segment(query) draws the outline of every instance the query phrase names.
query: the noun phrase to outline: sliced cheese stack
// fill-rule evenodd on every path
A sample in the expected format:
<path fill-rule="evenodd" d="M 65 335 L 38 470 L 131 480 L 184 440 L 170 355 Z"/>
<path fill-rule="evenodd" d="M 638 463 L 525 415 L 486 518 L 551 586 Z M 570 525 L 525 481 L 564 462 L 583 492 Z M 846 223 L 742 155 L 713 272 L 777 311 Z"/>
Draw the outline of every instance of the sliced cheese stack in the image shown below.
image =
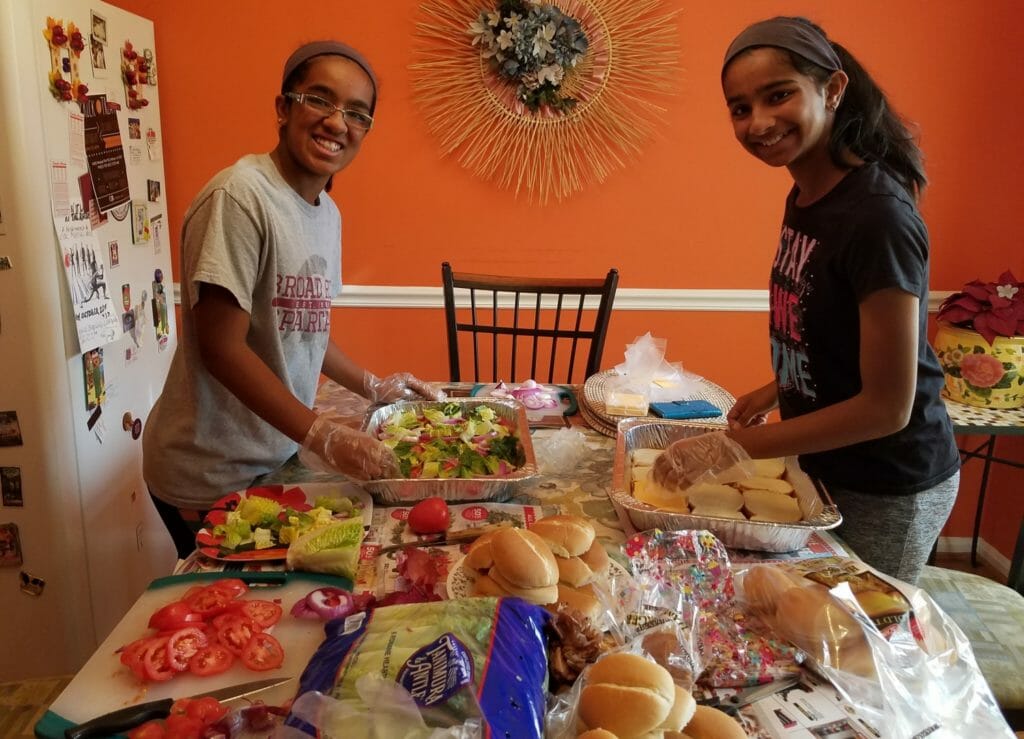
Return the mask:
<path fill-rule="evenodd" d="M 713 516 L 729 518 L 745 518 L 740 511 L 743 506 L 743 495 L 735 488 L 727 485 L 708 483 L 700 483 L 686 489 L 692 506 L 692 515 L 699 516 Z"/>
<path fill-rule="evenodd" d="M 630 488 L 633 495 L 636 499 L 662 510 L 680 513 L 689 513 L 689 503 L 686 495 L 675 489 L 668 489 L 654 481 L 650 473 L 654 462 L 661 453 L 660 449 L 637 448 L 631 451 Z"/>

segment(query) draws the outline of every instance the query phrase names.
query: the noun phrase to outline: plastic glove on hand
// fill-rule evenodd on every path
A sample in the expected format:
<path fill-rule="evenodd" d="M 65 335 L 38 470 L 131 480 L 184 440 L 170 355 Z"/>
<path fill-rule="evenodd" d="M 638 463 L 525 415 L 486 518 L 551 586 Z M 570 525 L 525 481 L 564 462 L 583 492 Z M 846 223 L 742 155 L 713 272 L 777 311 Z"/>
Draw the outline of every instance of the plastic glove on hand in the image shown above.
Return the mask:
<path fill-rule="evenodd" d="M 363 480 L 401 477 L 397 458 L 389 447 L 365 433 L 337 422 L 326 415 L 319 415 L 309 429 L 299 452 L 299 459 L 304 465 L 316 471 L 335 473 L 339 472 L 353 478 Z"/>
<path fill-rule="evenodd" d="M 363 395 L 374 403 L 385 403 L 422 398 L 429 400 L 443 400 L 447 397 L 444 392 L 438 387 L 420 380 L 410 373 L 405 372 L 393 374 L 383 378 L 379 378 L 369 372 L 365 372 L 363 380 Z"/>
<path fill-rule="evenodd" d="M 713 481 L 723 483 L 734 482 L 754 475 L 755 471 L 750 457 L 740 445 L 721 432 L 709 432 L 681 439 L 671 444 L 655 461 L 651 473 L 657 483 L 670 490 L 674 489 L 683 490 L 698 482 Z"/>

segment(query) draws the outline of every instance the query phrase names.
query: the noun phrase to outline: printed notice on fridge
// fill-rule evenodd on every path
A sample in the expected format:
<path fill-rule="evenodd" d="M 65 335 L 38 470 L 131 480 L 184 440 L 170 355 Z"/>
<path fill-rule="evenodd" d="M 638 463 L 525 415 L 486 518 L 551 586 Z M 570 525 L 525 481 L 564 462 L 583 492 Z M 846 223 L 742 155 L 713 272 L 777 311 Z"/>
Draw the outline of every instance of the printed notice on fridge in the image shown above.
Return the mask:
<path fill-rule="evenodd" d="M 99 105 L 88 108 L 92 115 L 86 115 L 84 122 L 85 151 L 97 201 L 101 212 L 106 212 L 120 205 L 128 203 L 130 199 L 129 186 L 122 142 L 116 114 L 112 112 L 105 112 L 106 105 Z"/>
<path fill-rule="evenodd" d="M 98 242 L 93 233 L 88 213 L 77 207 L 71 214 L 62 218 L 54 217 L 55 229 L 59 242 L 69 290 L 72 301 L 80 348 L 83 353 L 107 344 L 119 338 L 122 332 L 121 323 L 106 284 L 106 269 Z"/>

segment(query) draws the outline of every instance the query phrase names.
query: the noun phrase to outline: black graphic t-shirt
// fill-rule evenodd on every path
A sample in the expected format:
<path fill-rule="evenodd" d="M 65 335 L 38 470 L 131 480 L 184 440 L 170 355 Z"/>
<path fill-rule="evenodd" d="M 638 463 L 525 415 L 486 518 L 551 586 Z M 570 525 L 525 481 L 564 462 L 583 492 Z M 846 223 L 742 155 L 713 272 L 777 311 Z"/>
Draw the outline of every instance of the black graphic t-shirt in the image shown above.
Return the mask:
<path fill-rule="evenodd" d="M 877 165 L 868 163 L 849 173 L 830 193 L 808 207 L 796 206 L 797 188 L 789 194 L 770 286 L 770 331 L 772 356 L 783 419 L 799 416 L 853 397 L 861 390 L 859 303 L 875 291 L 894 287 L 918 296 L 920 303 L 917 387 L 909 425 L 895 434 L 830 451 L 800 456 L 801 467 L 827 484 L 870 493 L 907 494 L 926 489 L 951 476 L 960 463 L 949 418 L 939 394 L 943 383 L 942 371 L 927 341 L 928 234 L 913 202 L 901 187 Z"/>

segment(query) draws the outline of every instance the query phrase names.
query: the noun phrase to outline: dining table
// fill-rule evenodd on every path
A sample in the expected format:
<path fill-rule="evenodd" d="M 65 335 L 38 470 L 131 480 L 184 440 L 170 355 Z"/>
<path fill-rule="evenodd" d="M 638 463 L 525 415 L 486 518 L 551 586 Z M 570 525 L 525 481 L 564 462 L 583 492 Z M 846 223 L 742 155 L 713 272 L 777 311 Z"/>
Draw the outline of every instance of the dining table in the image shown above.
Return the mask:
<path fill-rule="evenodd" d="M 539 474 L 505 500 L 480 502 L 486 510 L 529 520 L 557 513 L 581 516 L 593 524 L 596 537 L 621 572 L 628 568 L 627 543 L 639 534 L 626 511 L 614 504 L 610 491 L 617 443 L 608 423 L 590 424 L 596 412 L 592 406 L 587 414 L 574 412 L 557 421 L 548 416 L 529 433 L 538 461 Z M 799 687 L 802 702 L 791 702 L 792 690 L 765 697 L 742 710 L 745 728 L 756 736 L 772 738 L 786 735 L 789 713 L 805 712 L 804 724 L 841 730 L 855 717 L 855 710 L 822 680 L 802 669 Z M 403 506 L 388 506 L 376 501 L 361 551 L 360 574 L 350 586 L 357 592 L 365 590 L 381 597 L 396 586 L 395 563 L 410 535 L 397 514 Z M 258 559 L 234 561 L 212 557 L 199 549 L 178 562 L 171 579 L 180 589 L 192 584 L 188 579 L 218 577 L 218 573 L 245 572 L 254 576 L 269 575 L 285 569 L 285 562 Z M 838 537 L 826 530 L 814 531 L 805 545 L 797 551 L 780 553 L 730 550 L 727 555 L 734 565 L 827 557 L 855 557 Z M 321 484 L 339 486 L 343 494 L 359 489 L 346 476 L 310 470 L 295 456 L 280 468 L 258 479 L 256 486 L 313 486 Z M 328 380 L 321 385 L 316 396 L 316 410 L 329 413 L 354 427 L 360 427 L 372 409 L 367 400 Z M 565 439 L 567 430 L 574 438 L 576 454 L 569 465 L 547 453 L 555 438 Z M 313 653 L 315 636 L 305 631 L 296 639 L 299 664 Z M 480 388 L 472 383 L 443 384 L 449 397 L 469 397 Z M 294 683 L 267 692 L 267 701 L 285 701 L 295 690 Z M 57 730 L 68 723 L 50 711 L 42 722 Z M 707 396 L 722 404 L 723 418 L 732 398 L 723 392 Z M 452 546 L 450 564 L 455 568 L 462 555 L 458 546 Z M 582 403 L 584 386 L 564 386 Z M 82 680 L 75 678 L 68 690 L 77 686 L 82 697 Z M 447 597 L 456 597 L 450 576 Z M 303 587 L 294 581 L 289 586 L 296 592 Z M 860 736 L 836 733 L 821 736 Z M 287 611 L 290 602 L 281 602 Z"/>

